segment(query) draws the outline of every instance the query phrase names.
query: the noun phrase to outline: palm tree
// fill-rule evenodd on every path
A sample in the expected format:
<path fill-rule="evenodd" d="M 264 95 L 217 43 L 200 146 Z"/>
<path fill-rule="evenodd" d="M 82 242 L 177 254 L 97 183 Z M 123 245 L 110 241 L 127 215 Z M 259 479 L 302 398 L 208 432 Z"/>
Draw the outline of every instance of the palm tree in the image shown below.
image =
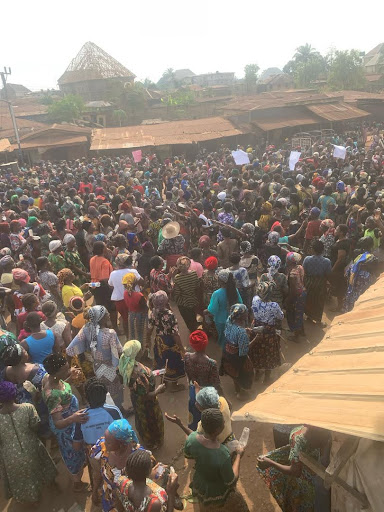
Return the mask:
<path fill-rule="evenodd" d="M 319 57 L 320 53 L 311 46 L 310 44 L 306 43 L 306 44 L 298 47 L 294 56 L 295 61 L 298 62 L 306 63 L 311 60 L 312 60 L 313 57 Z"/>

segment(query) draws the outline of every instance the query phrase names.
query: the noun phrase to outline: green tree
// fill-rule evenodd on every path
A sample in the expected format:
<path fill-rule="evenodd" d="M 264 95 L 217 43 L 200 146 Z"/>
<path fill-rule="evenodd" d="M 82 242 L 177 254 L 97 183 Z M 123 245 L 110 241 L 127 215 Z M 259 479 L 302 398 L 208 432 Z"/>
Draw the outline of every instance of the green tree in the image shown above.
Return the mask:
<path fill-rule="evenodd" d="M 352 49 L 353 50 L 339 51 L 335 51 L 329 71 L 328 84 L 332 89 L 339 90 L 355 90 L 364 88 L 366 81 L 364 74 L 364 70 L 362 65 L 363 61 L 361 54 L 358 50 Z"/>
<path fill-rule="evenodd" d="M 114 110 L 112 115 L 114 122 L 116 122 L 120 127 L 123 125 L 124 121 L 126 121 L 128 117 L 126 112 L 125 111 L 121 109 L 116 109 L 118 110 Z"/>
<path fill-rule="evenodd" d="M 80 96 L 74 95 L 68 95 L 63 98 L 55 102 L 48 106 L 48 115 L 51 121 L 59 123 L 64 122 L 73 122 L 81 117 L 84 110 L 84 104 L 83 100 Z"/>
<path fill-rule="evenodd" d="M 251 89 L 255 87 L 257 82 L 259 67 L 257 64 L 247 64 L 244 69 L 244 72 L 245 76 L 244 76 L 247 89 Z"/>
<path fill-rule="evenodd" d="M 297 48 L 293 57 L 283 68 L 284 73 L 290 74 L 294 78 L 296 86 L 301 87 L 309 86 L 311 82 L 317 79 L 327 71 L 327 63 L 323 56 L 309 44 L 307 43 Z"/>
<path fill-rule="evenodd" d="M 293 58 L 296 63 L 306 63 L 310 61 L 315 57 L 319 57 L 320 53 L 311 46 L 311 45 L 307 43 L 304 45 L 300 46 L 297 48 Z"/>

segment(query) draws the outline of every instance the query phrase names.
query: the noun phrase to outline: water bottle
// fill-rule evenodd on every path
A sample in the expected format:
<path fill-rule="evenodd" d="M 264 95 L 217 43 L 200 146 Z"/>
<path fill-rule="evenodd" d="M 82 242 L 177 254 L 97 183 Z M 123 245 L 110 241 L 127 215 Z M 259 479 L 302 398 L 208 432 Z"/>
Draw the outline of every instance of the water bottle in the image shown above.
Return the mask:
<path fill-rule="evenodd" d="M 248 427 L 244 427 L 241 436 L 239 440 L 239 445 L 244 448 L 247 446 L 249 438 L 250 433 L 250 429 Z"/>

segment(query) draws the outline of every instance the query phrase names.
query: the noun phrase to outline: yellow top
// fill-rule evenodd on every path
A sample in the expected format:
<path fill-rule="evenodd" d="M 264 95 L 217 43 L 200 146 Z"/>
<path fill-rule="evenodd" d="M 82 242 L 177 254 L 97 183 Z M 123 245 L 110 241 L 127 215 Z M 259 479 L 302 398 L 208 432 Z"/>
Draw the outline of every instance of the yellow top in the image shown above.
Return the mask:
<path fill-rule="evenodd" d="M 83 297 L 83 293 L 81 289 L 75 285 L 72 284 L 71 286 L 69 285 L 64 285 L 62 288 L 62 299 L 65 307 L 69 307 L 69 302 L 72 297 L 77 296 Z"/>

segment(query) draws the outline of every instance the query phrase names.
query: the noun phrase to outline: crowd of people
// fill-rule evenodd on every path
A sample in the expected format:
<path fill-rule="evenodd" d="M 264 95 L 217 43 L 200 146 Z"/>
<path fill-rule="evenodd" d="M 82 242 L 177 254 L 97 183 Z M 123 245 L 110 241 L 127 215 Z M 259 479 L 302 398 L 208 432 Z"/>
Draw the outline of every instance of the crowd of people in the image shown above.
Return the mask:
<path fill-rule="evenodd" d="M 15 172 L 8 168 L 0 178 L 0 272 L 3 321 L 0 334 L 0 471 L 7 498 L 30 504 L 38 503 L 43 488 L 55 481 L 57 470 L 44 441 L 55 438 L 64 464 L 72 479 L 74 492 L 87 492 L 89 485 L 81 480 L 85 466 L 89 469 L 93 504 L 99 504 L 103 511 L 148 512 L 182 510 L 183 503 L 178 494 L 178 478 L 173 468 L 155 460 L 156 451 L 164 443 L 164 425 L 180 427 L 187 435 L 183 454 L 196 462 L 190 488 L 202 511 L 249 509 L 236 488 L 244 446 L 235 440 L 231 423 L 231 403 L 223 394 L 222 379 L 231 378 L 237 399 L 247 401 L 254 382 L 260 379 L 267 385 L 273 379 L 273 370 L 281 365 L 280 337 L 298 344 L 305 336 L 306 321 L 322 328 L 325 305 L 336 312 L 350 311 L 361 294 L 373 283 L 383 266 L 384 147 L 379 130 L 373 128 L 373 147 L 366 149 L 356 133 L 339 134 L 333 141 L 317 141 L 304 152 L 292 171 L 288 165 L 290 149 L 271 146 L 241 148 L 249 155 L 250 164 L 236 165 L 230 150 L 222 145 L 216 152 L 201 151 L 192 162 L 181 156 L 162 160 L 148 153 L 138 165 L 130 155 L 55 162 L 43 161 Z M 314 475 L 299 463 L 299 451 L 306 451 L 319 459 L 325 432 L 310 426 L 298 426 L 290 434 L 290 448 L 282 453 L 281 448 L 257 459 L 259 472 L 284 511 L 314 511 Z M 188 387 L 190 423 L 186 426 L 178 416 L 161 412 L 159 394 L 176 393 Z M 333 143 L 346 147 L 346 159 L 333 158 Z M 217 361 L 207 355 L 208 344 L 217 344 L 221 354 Z M 188 340 L 181 338 L 177 310 L 190 334 Z M 124 389 L 130 393 L 132 407 L 126 407 Z M 127 419 L 134 415 L 134 429 Z"/>

